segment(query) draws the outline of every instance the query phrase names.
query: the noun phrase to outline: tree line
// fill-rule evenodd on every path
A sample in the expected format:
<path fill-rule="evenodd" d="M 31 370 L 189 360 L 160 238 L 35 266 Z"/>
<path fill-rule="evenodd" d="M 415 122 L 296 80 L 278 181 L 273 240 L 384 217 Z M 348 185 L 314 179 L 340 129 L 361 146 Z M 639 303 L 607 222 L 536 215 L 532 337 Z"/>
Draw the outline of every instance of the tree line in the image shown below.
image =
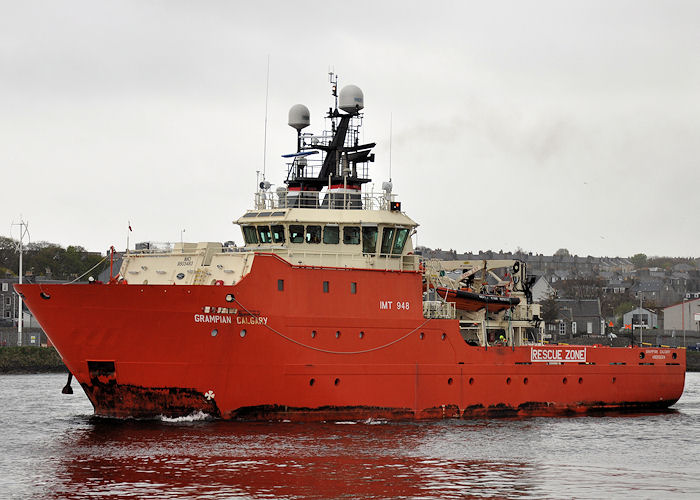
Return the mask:
<path fill-rule="evenodd" d="M 25 245 L 23 255 L 23 274 L 33 276 L 44 276 L 48 278 L 62 280 L 75 278 L 81 275 L 100 262 L 104 257 L 98 252 L 90 252 L 81 246 L 71 245 L 65 248 L 57 244 L 41 241 Z M 19 269 L 18 241 L 5 237 L 0 237 L 0 276 L 17 276 Z M 99 266 L 91 274 L 95 276 L 102 270 L 103 266 Z"/>

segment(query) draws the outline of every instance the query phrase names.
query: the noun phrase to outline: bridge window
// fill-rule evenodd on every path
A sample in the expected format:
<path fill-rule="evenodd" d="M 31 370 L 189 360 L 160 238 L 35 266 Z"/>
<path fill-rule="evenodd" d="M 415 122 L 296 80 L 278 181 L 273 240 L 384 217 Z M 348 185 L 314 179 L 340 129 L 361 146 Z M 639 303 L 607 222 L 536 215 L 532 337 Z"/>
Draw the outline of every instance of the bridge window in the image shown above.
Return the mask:
<path fill-rule="evenodd" d="M 393 242 L 395 229 L 394 227 L 385 227 L 383 230 L 381 245 L 380 254 L 390 254 Z"/>
<path fill-rule="evenodd" d="M 396 239 L 395 237 L 392 253 L 396 255 L 402 253 L 406 241 L 409 233 L 409 229 L 405 228 L 397 229 Z"/>
<path fill-rule="evenodd" d="M 290 225 L 289 228 L 290 235 L 289 236 L 291 243 L 304 243 L 304 225 Z"/>
<path fill-rule="evenodd" d="M 323 244 L 339 244 L 339 226 L 325 226 L 323 233 Z"/>
<path fill-rule="evenodd" d="M 274 243 L 284 243 L 285 241 L 284 230 L 284 226 L 282 225 L 273 225 L 272 227 L 271 225 L 272 233 L 272 239 Z"/>
<path fill-rule="evenodd" d="M 363 253 L 372 254 L 376 253 L 377 239 L 378 231 L 377 227 L 363 227 L 362 231 Z"/>
<path fill-rule="evenodd" d="M 310 225 L 306 227 L 306 233 L 305 238 L 307 243 L 311 243 L 316 244 L 321 242 L 321 226 L 315 225 Z"/>
<path fill-rule="evenodd" d="M 258 226 L 258 230 L 259 242 L 262 243 L 271 243 L 272 238 L 271 236 L 270 227 L 266 225 L 261 225 L 263 226 Z"/>
<path fill-rule="evenodd" d="M 255 226 L 243 226 L 243 233 L 244 239 L 246 244 L 257 244 L 258 242 L 257 234 Z"/>
<path fill-rule="evenodd" d="M 343 244 L 360 244 L 360 227 L 352 226 L 347 226 L 343 228 Z"/>

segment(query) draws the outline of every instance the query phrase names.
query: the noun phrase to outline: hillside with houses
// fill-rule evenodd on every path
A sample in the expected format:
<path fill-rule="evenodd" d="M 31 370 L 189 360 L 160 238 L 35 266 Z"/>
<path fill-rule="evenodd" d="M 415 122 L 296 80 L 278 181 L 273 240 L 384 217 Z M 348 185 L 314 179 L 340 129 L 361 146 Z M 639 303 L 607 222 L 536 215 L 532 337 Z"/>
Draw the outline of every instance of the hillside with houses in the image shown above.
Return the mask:
<path fill-rule="evenodd" d="M 527 265 L 527 274 L 531 276 L 533 301 L 541 304 L 546 337 L 552 340 L 586 336 L 611 336 L 647 334 L 647 339 L 654 343 L 666 343 L 674 345 L 694 344 L 700 340 L 700 321 L 695 320 L 700 314 L 700 258 L 649 257 L 639 254 L 629 257 L 601 257 L 572 255 L 565 249 L 561 249 L 552 256 L 527 252 L 480 251 L 475 253 L 417 247 L 425 259 L 452 260 L 485 260 L 518 259 Z"/>
<path fill-rule="evenodd" d="M 491 260 L 516 259 L 525 263 L 534 301 L 542 305 L 542 327 L 545 338 L 551 341 L 576 337 L 609 338 L 626 338 L 639 340 L 640 333 L 653 343 L 660 344 L 693 346 L 700 341 L 700 258 L 649 257 L 639 254 L 629 257 L 601 257 L 572 255 L 564 248 L 551 255 L 523 252 L 486 251 L 458 253 L 453 250 L 432 249 L 418 246 L 417 251 L 425 259 L 450 260 Z M 33 282 L 70 282 L 92 268 L 91 275 L 96 276 L 108 266 L 103 255 L 75 246 L 64 247 L 41 241 L 25 248 L 23 280 Z M 17 282 L 18 255 L 16 251 L 16 241 L 0 237 L 0 328 L 15 325 L 18 306 L 12 284 Z M 25 309 L 24 324 L 29 328 L 37 326 Z M 11 335 L 0 339 L 0 343 L 12 344 Z"/>

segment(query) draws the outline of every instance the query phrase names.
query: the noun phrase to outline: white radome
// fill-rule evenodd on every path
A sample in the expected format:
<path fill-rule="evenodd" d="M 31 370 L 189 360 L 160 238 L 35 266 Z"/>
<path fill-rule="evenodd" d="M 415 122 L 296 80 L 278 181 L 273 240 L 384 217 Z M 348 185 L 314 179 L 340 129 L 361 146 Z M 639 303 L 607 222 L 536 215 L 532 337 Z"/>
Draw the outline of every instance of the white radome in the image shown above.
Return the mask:
<path fill-rule="evenodd" d="M 288 125 L 296 129 L 301 130 L 310 125 L 310 111 L 305 105 L 301 104 L 296 104 L 290 108 L 289 112 Z"/>
<path fill-rule="evenodd" d="M 362 90 L 358 87 L 354 85 L 347 85 L 341 89 L 339 96 L 339 108 L 344 111 L 350 113 L 354 113 L 364 108 L 364 96 Z"/>

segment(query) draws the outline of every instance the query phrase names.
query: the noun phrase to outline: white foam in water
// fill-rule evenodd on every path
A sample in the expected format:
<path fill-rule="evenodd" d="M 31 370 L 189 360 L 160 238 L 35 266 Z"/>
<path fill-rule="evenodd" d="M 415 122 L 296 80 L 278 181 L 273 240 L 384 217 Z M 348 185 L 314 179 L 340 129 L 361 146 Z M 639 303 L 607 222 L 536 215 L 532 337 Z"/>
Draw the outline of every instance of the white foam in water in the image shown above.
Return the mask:
<path fill-rule="evenodd" d="M 367 425 L 380 425 L 388 423 L 388 420 L 384 419 L 377 419 L 369 418 L 362 422 Z"/>
<path fill-rule="evenodd" d="M 207 413 L 203 412 L 200 410 L 189 415 L 181 417 L 174 417 L 172 418 L 161 415 L 159 417 L 161 421 L 171 423 L 175 423 L 190 422 L 211 420 L 213 418 Z"/>
<path fill-rule="evenodd" d="M 379 419 L 369 418 L 362 421 L 339 421 L 333 422 L 337 425 L 354 425 L 360 423 L 367 425 L 379 425 L 388 423 L 387 419 Z"/>

